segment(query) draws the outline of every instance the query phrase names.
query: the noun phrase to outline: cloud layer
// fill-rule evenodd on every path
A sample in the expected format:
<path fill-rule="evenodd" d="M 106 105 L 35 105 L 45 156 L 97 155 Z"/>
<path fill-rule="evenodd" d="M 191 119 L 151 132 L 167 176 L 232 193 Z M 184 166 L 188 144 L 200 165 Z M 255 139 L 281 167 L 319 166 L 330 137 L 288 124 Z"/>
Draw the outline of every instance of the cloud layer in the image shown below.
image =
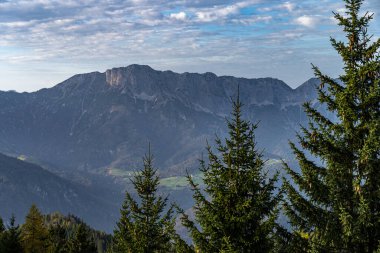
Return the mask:
<path fill-rule="evenodd" d="M 330 35 L 340 36 L 332 17 L 332 11 L 339 11 L 343 6 L 340 0 L 237 0 L 233 1 L 219 0 L 150 0 L 109 0 L 105 1 L 85 0 L 0 0 L 0 73 L 4 79 L 0 83 L 0 89 L 32 90 L 53 85 L 73 74 L 96 70 L 103 71 L 108 68 L 136 63 L 148 64 L 157 69 L 171 69 L 175 71 L 212 71 L 216 73 L 249 77 L 271 76 L 280 78 L 295 86 L 312 76 L 309 63 L 313 62 L 328 70 L 333 75 L 338 75 L 340 68 L 339 59 L 330 48 L 328 39 Z M 380 3 L 376 0 L 368 0 L 363 7 L 380 15 Z M 373 24 L 375 33 L 379 34 L 379 23 L 377 17 Z"/>

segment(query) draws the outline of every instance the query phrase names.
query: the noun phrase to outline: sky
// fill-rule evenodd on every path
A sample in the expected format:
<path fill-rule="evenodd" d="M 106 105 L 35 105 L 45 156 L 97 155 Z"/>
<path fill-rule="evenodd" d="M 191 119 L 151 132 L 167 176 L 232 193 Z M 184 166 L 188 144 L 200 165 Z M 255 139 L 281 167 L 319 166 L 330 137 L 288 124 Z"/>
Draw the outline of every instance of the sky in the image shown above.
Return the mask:
<path fill-rule="evenodd" d="M 233 1 L 221 0 L 43 0 L 0 0 L 0 90 L 32 91 L 53 86 L 76 74 L 96 71 L 103 72 L 111 68 L 139 64 L 149 65 L 156 70 L 171 70 L 177 72 L 213 72 L 218 75 L 230 75 L 249 78 L 272 77 L 285 81 L 291 87 L 297 87 L 313 76 L 311 63 L 320 67 L 324 73 L 337 77 L 342 71 L 341 59 L 331 46 L 329 40 L 330 36 L 344 40 L 344 35 L 334 19 L 332 12 L 344 13 L 344 3 L 340 0 L 237 0 Z M 380 33 L 380 0 L 366 0 L 361 9 L 375 14 L 369 32 L 377 39 Z"/>

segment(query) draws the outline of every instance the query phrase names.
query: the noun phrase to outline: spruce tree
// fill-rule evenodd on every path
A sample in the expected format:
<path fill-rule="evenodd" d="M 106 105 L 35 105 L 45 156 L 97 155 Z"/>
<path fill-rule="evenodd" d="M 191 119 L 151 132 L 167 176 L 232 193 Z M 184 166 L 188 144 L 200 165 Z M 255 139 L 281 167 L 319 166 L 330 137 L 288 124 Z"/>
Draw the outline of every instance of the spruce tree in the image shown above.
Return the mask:
<path fill-rule="evenodd" d="M 216 142 L 217 152 L 214 152 L 210 145 L 207 144 L 208 162 L 201 160 L 200 169 L 204 176 L 203 180 L 205 187 L 203 191 L 188 174 L 188 180 L 194 193 L 193 197 L 195 201 L 194 211 L 197 224 L 193 221 L 182 211 L 182 223 L 189 231 L 196 249 L 200 252 L 237 252 L 241 253 L 248 252 L 269 252 L 273 247 L 273 234 L 276 229 L 276 219 L 278 215 L 277 206 L 281 198 L 275 186 L 277 175 L 270 179 L 264 167 L 265 163 L 261 153 L 257 150 L 254 132 L 258 124 L 252 124 L 248 121 L 242 119 L 242 104 L 238 97 L 233 103 L 232 119 L 227 121 L 229 136 L 223 141 L 217 137 Z"/>
<path fill-rule="evenodd" d="M 173 206 L 171 206 L 165 211 L 168 199 L 158 195 L 157 190 L 159 183 L 159 179 L 157 175 L 157 169 L 154 169 L 152 163 L 153 156 L 149 153 L 143 158 L 144 168 L 140 172 L 136 173 L 132 182 L 138 196 L 138 202 L 133 198 L 130 193 L 126 192 L 125 200 L 122 206 L 120 219 L 114 232 L 114 243 L 113 252 L 145 253 L 164 252 L 170 252 L 173 246 L 172 241 L 175 221 L 173 217 Z"/>
<path fill-rule="evenodd" d="M 68 248 L 68 253 L 96 253 L 97 251 L 95 243 L 89 231 L 83 223 L 79 224 L 77 229 L 73 237 L 69 239 Z"/>
<path fill-rule="evenodd" d="M 2 219 L 0 216 L 0 253 L 4 252 L 3 251 L 3 236 L 5 231 L 5 227 Z"/>
<path fill-rule="evenodd" d="M 19 226 L 15 224 L 15 217 L 13 214 L 10 219 L 10 223 L 7 229 L 7 230 L 2 233 L 1 240 L 0 253 L 22 253 L 24 252 L 21 244 L 21 239 L 20 234 L 21 232 Z"/>
<path fill-rule="evenodd" d="M 49 227 L 48 232 L 48 253 L 64 253 L 68 252 L 68 238 L 67 231 L 64 226 L 63 226 L 59 223 L 58 223 Z"/>
<path fill-rule="evenodd" d="M 45 227 L 43 215 L 40 212 L 37 207 L 33 204 L 30 209 L 28 214 L 27 214 L 25 222 L 22 227 L 21 235 L 23 248 L 26 253 L 45 253 L 47 250 L 47 242 L 48 232 L 46 227 Z"/>
<path fill-rule="evenodd" d="M 293 239 L 297 244 L 298 250 L 302 244 L 302 251 L 319 252 L 374 252 L 379 249 L 380 233 L 380 79 L 380 66 L 379 55 L 380 40 L 372 41 L 366 30 L 373 15 L 367 13 L 363 16 L 358 16 L 363 0 L 346 0 L 346 15 L 335 13 L 335 17 L 345 33 L 348 41 L 344 42 L 331 38 L 332 44 L 342 58 L 344 65 L 344 73 L 336 80 L 322 73 L 319 68 L 313 66 L 316 77 L 320 79 L 321 84 L 318 88 L 320 103 L 326 106 L 329 111 L 335 114 L 338 120 L 332 120 L 324 116 L 308 102 L 304 107 L 310 120 L 308 128 L 302 127 L 302 133 L 298 135 L 299 146 L 291 143 L 291 147 L 298 161 L 301 170 L 299 172 L 286 166 L 292 182 L 285 180 L 284 186 L 288 199 L 283 205 L 293 227 Z"/>
<path fill-rule="evenodd" d="M 5 227 L 3 221 L 3 220 L 0 216 L 0 235 L 5 231 Z"/>

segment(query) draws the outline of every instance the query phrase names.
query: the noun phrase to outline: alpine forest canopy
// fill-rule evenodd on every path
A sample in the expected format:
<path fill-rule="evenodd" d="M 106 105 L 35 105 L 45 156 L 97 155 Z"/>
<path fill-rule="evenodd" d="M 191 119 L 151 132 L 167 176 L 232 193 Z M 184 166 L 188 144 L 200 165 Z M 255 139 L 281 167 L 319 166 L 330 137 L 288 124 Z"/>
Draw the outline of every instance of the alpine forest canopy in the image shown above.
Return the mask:
<path fill-rule="evenodd" d="M 182 223 L 189 231 L 196 250 L 200 252 L 268 252 L 274 248 L 274 234 L 277 226 L 276 221 L 278 214 L 277 206 L 281 198 L 281 194 L 276 193 L 275 183 L 278 175 L 268 179 L 268 174 L 264 169 L 265 162 L 256 147 L 254 131 L 258 126 L 242 119 L 242 104 L 238 98 L 233 103 L 233 111 L 231 117 L 227 122 L 229 133 L 228 137 L 223 141 L 219 138 L 216 139 L 216 153 L 211 146 L 207 145 L 208 163 L 201 159 L 200 169 L 204 176 L 203 180 L 205 185 L 204 191 L 194 181 L 191 175 L 188 175 L 188 180 L 191 186 L 195 203 L 194 210 L 196 223 L 186 214 L 182 211 Z"/>
<path fill-rule="evenodd" d="M 321 83 L 318 89 L 320 103 L 336 116 L 338 120 L 332 120 L 326 117 L 308 103 L 303 106 L 310 120 L 308 127 L 303 127 L 298 137 L 299 145 L 289 143 L 300 166 L 300 173 L 286 165 L 286 170 L 290 176 L 290 180 L 284 179 L 284 187 L 286 194 L 284 208 L 293 228 L 292 237 L 288 242 L 292 252 L 380 252 L 380 104 L 380 66 L 379 55 L 380 40 L 373 41 L 372 36 L 368 35 L 367 30 L 374 14 L 359 15 L 363 0 L 345 0 L 346 9 L 345 14 L 334 13 L 336 20 L 345 33 L 347 41 L 341 41 L 331 38 L 332 45 L 341 57 L 344 64 L 344 72 L 337 80 L 325 75 L 318 67 L 313 66 L 316 77 L 320 79 Z"/>
<path fill-rule="evenodd" d="M 39 210 L 36 205 L 32 205 L 25 219 L 24 225 L 16 225 L 16 220 L 13 215 L 10 219 L 8 225 L 0 218 L 0 253 L 104 253 L 110 245 L 111 240 L 111 236 L 101 232 L 93 230 L 78 218 L 72 215 L 65 216 L 59 213 L 55 213 L 44 215 Z"/>

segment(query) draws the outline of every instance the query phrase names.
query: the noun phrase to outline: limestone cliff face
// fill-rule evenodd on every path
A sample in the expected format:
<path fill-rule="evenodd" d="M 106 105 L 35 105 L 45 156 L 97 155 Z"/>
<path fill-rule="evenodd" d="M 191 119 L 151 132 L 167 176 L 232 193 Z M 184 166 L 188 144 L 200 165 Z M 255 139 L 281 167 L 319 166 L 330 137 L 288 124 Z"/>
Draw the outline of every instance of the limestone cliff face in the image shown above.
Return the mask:
<path fill-rule="evenodd" d="M 156 71 L 148 66 L 132 65 L 127 67 L 110 69 L 103 73 L 96 72 L 76 75 L 52 88 L 30 93 L 0 92 L 0 152 L 28 155 L 68 170 L 87 170 L 91 171 L 109 167 L 126 168 L 137 168 L 150 141 L 156 158 L 157 166 L 162 169 L 162 173 L 173 174 L 182 174 L 186 168 L 196 167 L 197 161 L 204 149 L 206 140 L 213 141 L 215 134 L 222 136 L 226 135 L 225 118 L 231 111 L 231 97 L 235 97 L 239 86 L 244 109 L 245 116 L 253 122 L 260 122 L 256 135 L 258 143 L 268 154 L 286 157 L 289 155 L 287 140 L 293 138 L 299 123 L 306 123 L 306 118 L 300 106 L 306 100 L 315 100 L 314 85 L 316 81 L 312 81 L 294 90 L 279 80 L 270 78 L 250 79 L 223 76 L 219 77 L 212 73 L 199 74 L 193 73 L 184 73 L 180 74 L 169 71 Z"/>

